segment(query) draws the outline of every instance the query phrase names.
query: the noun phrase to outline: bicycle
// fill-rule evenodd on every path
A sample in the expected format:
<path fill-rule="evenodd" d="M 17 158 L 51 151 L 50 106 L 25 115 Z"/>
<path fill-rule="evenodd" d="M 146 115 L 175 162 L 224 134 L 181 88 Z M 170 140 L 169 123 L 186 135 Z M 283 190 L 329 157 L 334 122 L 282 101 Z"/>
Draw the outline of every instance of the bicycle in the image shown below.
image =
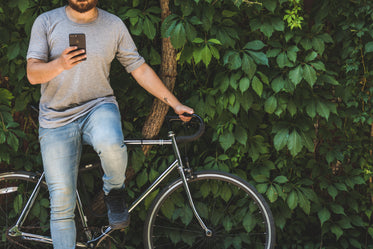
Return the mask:
<path fill-rule="evenodd" d="M 175 157 L 175 161 L 128 207 L 130 213 L 169 176 L 176 168 L 180 176 L 159 192 L 149 208 L 144 225 L 143 238 L 145 248 L 246 248 L 269 249 L 274 248 L 275 238 L 275 230 L 273 217 L 270 208 L 264 199 L 252 185 L 238 177 L 228 173 L 213 170 L 194 172 L 189 165 L 183 163 L 179 149 L 178 144 L 196 140 L 203 134 L 205 127 L 203 119 L 194 113 L 193 120 L 197 120 L 198 130 L 192 135 L 177 137 L 171 129 L 168 133 L 169 138 L 165 140 L 130 139 L 123 141 L 128 145 L 172 145 Z M 49 231 L 46 214 L 48 210 L 47 188 L 44 179 L 44 173 L 20 172 L 0 173 L 0 204 L 1 220 L 0 231 L 3 235 L 3 248 L 9 249 L 22 247 L 29 248 L 37 248 L 39 243 L 52 244 L 52 239 L 47 235 Z M 81 199 L 77 190 L 77 216 L 80 221 L 85 239 L 77 242 L 77 248 L 98 248 L 104 244 L 103 242 L 114 230 L 109 226 L 104 226 L 101 232 L 94 231 L 89 227 Z M 37 218 L 29 219 L 30 213 L 35 213 Z M 25 242 L 32 242 L 27 247 L 23 246 Z M 175 121 L 176 117 L 169 120 Z"/>

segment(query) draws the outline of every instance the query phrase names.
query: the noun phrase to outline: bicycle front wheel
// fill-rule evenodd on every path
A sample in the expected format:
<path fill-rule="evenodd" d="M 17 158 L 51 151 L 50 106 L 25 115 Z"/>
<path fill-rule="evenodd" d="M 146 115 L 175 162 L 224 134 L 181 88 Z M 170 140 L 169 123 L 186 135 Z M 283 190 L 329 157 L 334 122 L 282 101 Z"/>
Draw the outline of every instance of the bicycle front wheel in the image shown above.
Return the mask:
<path fill-rule="evenodd" d="M 14 226 L 24 207 L 34 189 L 39 177 L 37 174 L 26 172 L 9 172 L 0 174 L 0 231 L 1 235 L 0 240 L 0 248 L 3 249 L 29 248 L 33 249 L 48 248 L 52 248 L 47 245 L 35 244 L 29 241 L 27 242 L 22 239 L 22 237 L 16 234 L 9 236 L 8 230 Z M 49 196 L 45 182 L 43 182 L 36 200 L 19 230 L 29 233 L 40 235 L 49 235 Z"/>
<path fill-rule="evenodd" d="M 227 173 L 214 171 L 195 172 L 188 180 L 190 191 L 198 213 L 208 228 L 212 231 L 212 235 L 207 235 L 195 217 L 187 199 L 181 179 L 177 180 L 164 189 L 156 198 L 148 212 L 148 216 L 144 228 L 144 234 L 145 248 L 151 249 L 156 248 L 176 248 L 180 249 L 187 248 L 242 249 L 246 248 L 255 249 L 270 249 L 274 247 L 275 237 L 275 231 L 273 217 L 268 205 L 255 188 L 245 181 L 238 177 Z"/>

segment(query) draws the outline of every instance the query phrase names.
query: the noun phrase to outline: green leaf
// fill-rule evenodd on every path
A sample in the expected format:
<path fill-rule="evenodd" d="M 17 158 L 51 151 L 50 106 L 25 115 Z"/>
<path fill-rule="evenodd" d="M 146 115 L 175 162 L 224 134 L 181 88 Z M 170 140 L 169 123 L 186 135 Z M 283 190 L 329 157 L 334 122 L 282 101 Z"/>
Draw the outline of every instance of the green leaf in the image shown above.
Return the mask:
<path fill-rule="evenodd" d="M 275 10 L 277 5 L 277 2 L 272 0 L 264 0 L 263 2 L 263 6 L 268 10 L 273 13 L 274 13 Z"/>
<path fill-rule="evenodd" d="M 340 83 L 335 79 L 336 78 L 330 75 L 325 74 L 321 76 L 321 80 L 323 80 L 323 81 L 332 85 L 340 85 Z"/>
<path fill-rule="evenodd" d="M 205 45 L 202 50 L 201 52 L 202 56 L 202 60 L 206 66 L 207 67 L 209 65 L 212 58 L 212 54 L 208 46 L 209 45 Z"/>
<path fill-rule="evenodd" d="M 178 20 L 179 16 L 174 14 L 173 14 L 169 16 L 162 22 L 161 29 L 161 33 L 163 38 L 167 38 L 171 36 L 173 30 L 178 22 Z"/>
<path fill-rule="evenodd" d="M 150 60 L 151 65 L 160 65 L 161 63 L 161 57 L 159 53 L 158 54 L 157 50 L 152 47 L 151 46 L 150 57 L 151 57 Z"/>
<path fill-rule="evenodd" d="M 15 212 L 18 214 L 21 210 L 23 206 L 23 199 L 21 194 L 18 194 L 15 198 L 13 202 L 13 207 Z"/>
<path fill-rule="evenodd" d="M 287 52 L 283 52 L 281 53 L 276 57 L 276 61 L 278 65 L 280 68 L 284 68 L 286 66 L 291 66 L 291 64 L 286 53 Z"/>
<path fill-rule="evenodd" d="M 201 48 L 196 48 L 193 52 L 193 57 L 196 64 L 197 64 L 202 60 L 203 56 L 203 51 L 202 53 L 203 47 L 199 47 Z"/>
<path fill-rule="evenodd" d="M 21 13 L 25 12 L 29 6 L 29 1 L 27 0 L 19 0 L 17 1 L 18 3 L 18 8 L 20 9 Z"/>
<path fill-rule="evenodd" d="M 272 185 L 270 185 L 269 188 L 268 188 L 266 193 L 268 198 L 271 203 L 275 202 L 278 198 L 278 194 L 276 188 Z"/>
<path fill-rule="evenodd" d="M 13 43 L 9 45 L 7 54 L 8 60 L 12 60 L 16 58 L 20 53 L 20 44 L 18 43 Z"/>
<path fill-rule="evenodd" d="M 330 207 L 332 212 L 336 214 L 346 215 L 344 211 L 344 209 L 341 205 L 333 203 L 331 203 Z"/>
<path fill-rule="evenodd" d="M 259 78 L 258 79 L 255 75 L 252 81 L 252 85 L 253 89 L 258 95 L 259 96 L 261 97 L 263 92 L 263 85 Z"/>
<path fill-rule="evenodd" d="M 260 52 L 248 51 L 248 52 L 257 64 L 262 65 L 270 66 L 268 64 L 268 59 L 266 55 L 262 52 Z"/>
<path fill-rule="evenodd" d="M 249 79 L 252 79 L 256 71 L 257 67 L 257 66 L 254 61 L 248 54 L 244 53 L 242 59 L 241 66 L 242 64 L 242 70 L 248 75 Z"/>
<path fill-rule="evenodd" d="M 241 92 L 242 93 L 243 93 L 247 90 L 249 89 L 250 85 L 250 79 L 246 77 L 243 77 L 239 82 L 239 88 Z"/>
<path fill-rule="evenodd" d="M 298 65 L 296 68 L 292 69 L 289 73 L 289 78 L 291 81 L 295 86 L 299 84 L 301 81 L 303 77 L 303 69 L 301 65 Z"/>
<path fill-rule="evenodd" d="M 259 40 L 255 40 L 255 41 L 248 42 L 244 47 L 244 49 L 253 50 L 259 50 L 265 47 L 266 46 L 263 42 Z"/>
<path fill-rule="evenodd" d="M 14 151 L 18 151 L 19 143 L 19 141 L 17 137 L 11 132 L 8 133 L 7 142 L 11 147 Z"/>
<path fill-rule="evenodd" d="M 327 189 L 327 190 L 329 194 L 333 199 L 334 200 L 336 199 L 334 198 L 338 195 L 338 191 L 333 185 L 329 185 Z"/>
<path fill-rule="evenodd" d="M 291 98 L 288 102 L 287 107 L 287 109 L 292 117 L 297 113 L 297 107 L 295 103 Z"/>
<path fill-rule="evenodd" d="M 278 176 L 274 179 L 274 183 L 275 182 L 282 184 L 288 182 L 288 180 L 286 176 Z"/>
<path fill-rule="evenodd" d="M 298 191 L 298 201 L 299 205 L 303 210 L 306 214 L 310 214 L 310 210 L 311 206 L 310 202 L 302 192 Z"/>
<path fill-rule="evenodd" d="M 289 149 L 292 156 L 295 156 L 301 151 L 302 147 L 302 139 L 298 132 L 295 130 L 294 129 L 290 135 L 289 134 L 288 142 L 287 144 Z"/>
<path fill-rule="evenodd" d="M 223 60 L 225 65 L 228 64 L 229 69 L 234 70 L 235 70 L 241 67 L 242 65 L 242 63 L 241 58 L 239 53 L 234 51 L 228 51 L 224 56 Z"/>
<path fill-rule="evenodd" d="M 175 27 L 173 30 L 171 37 L 171 42 L 175 49 L 178 49 L 183 47 L 186 41 L 186 33 L 185 28 L 182 22 L 179 22 Z"/>
<path fill-rule="evenodd" d="M 229 132 L 222 134 L 219 138 L 219 139 L 220 144 L 224 150 L 225 151 L 231 147 L 234 143 L 235 142 L 235 138 L 233 134 Z"/>
<path fill-rule="evenodd" d="M 143 27 L 144 34 L 151 40 L 153 40 L 156 34 L 156 29 L 154 25 L 149 18 L 145 18 L 144 20 Z"/>
<path fill-rule="evenodd" d="M 212 38 L 213 39 L 209 39 L 208 42 L 213 44 L 222 45 L 222 44 L 219 40 Z"/>
<path fill-rule="evenodd" d="M 206 41 L 201 38 L 197 38 L 199 37 L 196 38 L 191 41 L 194 43 L 201 44 L 199 43 L 203 43 Z"/>
<path fill-rule="evenodd" d="M 297 58 L 297 52 L 299 52 L 300 51 L 298 47 L 296 46 L 292 46 L 288 48 L 287 53 L 289 60 L 293 62 L 296 62 Z"/>
<path fill-rule="evenodd" d="M 318 54 L 314 51 L 312 51 L 306 56 L 305 61 L 305 62 L 309 62 L 314 60 L 317 56 Z"/>
<path fill-rule="evenodd" d="M 314 152 L 314 142 L 311 136 L 309 136 L 304 132 L 302 130 L 301 135 L 303 144 L 310 152 Z"/>
<path fill-rule="evenodd" d="M 321 55 L 322 55 L 325 49 L 325 44 L 323 40 L 317 37 L 314 37 L 312 40 L 312 47 Z"/>
<path fill-rule="evenodd" d="M 0 104 L 4 104 L 8 106 L 12 105 L 11 104 L 11 101 L 14 97 L 10 91 L 6 89 L 2 88 L 0 88 Z"/>
<path fill-rule="evenodd" d="M 136 178 L 136 182 L 138 187 L 141 187 L 147 183 L 148 179 L 148 175 L 146 169 L 145 169 L 141 171 L 142 172 L 138 174 Z"/>
<path fill-rule="evenodd" d="M 227 202 L 231 199 L 232 195 L 232 192 L 229 186 L 225 185 L 224 185 L 222 189 L 220 189 L 220 195 L 225 202 Z"/>
<path fill-rule="evenodd" d="M 309 84 L 312 88 L 315 83 L 317 79 L 316 71 L 313 68 L 313 67 L 307 64 L 305 64 L 303 68 L 303 77 Z"/>
<path fill-rule="evenodd" d="M 321 225 L 322 227 L 324 223 L 330 219 L 331 215 L 328 209 L 324 208 L 318 211 L 318 216 L 321 223 Z"/>
<path fill-rule="evenodd" d="M 368 53 L 373 52 L 373 41 L 366 43 L 365 46 L 365 53 Z"/>
<path fill-rule="evenodd" d="M 248 135 L 246 130 L 241 126 L 237 126 L 235 130 L 235 139 L 240 143 L 243 145 L 246 145 L 248 139 Z"/>
<path fill-rule="evenodd" d="M 152 192 L 146 197 L 144 201 L 145 209 L 148 209 L 159 192 L 159 189 L 156 189 L 158 190 Z"/>
<path fill-rule="evenodd" d="M 285 81 L 282 76 L 280 76 L 276 78 L 272 81 L 271 85 L 272 89 L 275 93 L 281 92 L 279 91 L 283 90 L 285 83 Z"/>
<path fill-rule="evenodd" d="M 256 221 L 254 216 L 250 213 L 247 213 L 243 219 L 243 225 L 245 229 L 248 233 L 250 233 L 256 225 Z"/>
<path fill-rule="evenodd" d="M 268 187 L 268 184 L 266 183 L 261 183 L 263 184 L 259 184 L 255 186 L 259 193 L 263 194 L 267 191 Z"/>
<path fill-rule="evenodd" d="M 328 119 L 330 114 L 330 110 L 327 104 L 323 103 L 322 101 L 318 101 L 316 107 L 317 113 L 321 116 L 325 118 L 326 118 L 327 121 Z"/>
<path fill-rule="evenodd" d="M 339 239 L 343 234 L 343 230 L 337 225 L 332 225 L 331 228 L 331 232 L 336 235 L 337 240 L 339 240 Z"/>
<path fill-rule="evenodd" d="M 279 55 L 277 54 L 280 54 L 281 50 L 282 49 L 277 48 L 273 49 L 269 49 L 266 54 L 267 54 L 268 59 L 269 58 L 273 58 Z"/>
<path fill-rule="evenodd" d="M 227 10 L 223 10 L 222 13 L 223 16 L 226 17 L 232 17 L 238 14 L 238 12 L 235 12 Z"/>
<path fill-rule="evenodd" d="M 193 2 L 187 1 L 181 1 L 181 5 L 180 9 L 182 10 L 184 16 L 189 16 L 193 11 L 193 7 L 194 7 L 192 3 Z"/>
<path fill-rule="evenodd" d="M 162 214 L 164 214 L 168 219 L 172 219 L 171 218 L 175 211 L 175 205 L 172 199 L 170 198 L 168 198 L 164 203 L 161 208 Z"/>
<path fill-rule="evenodd" d="M 275 96 L 272 96 L 266 100 L 264 105 L 264 109 L 267 113 L 271 114 L 274 113 L 277 107 L 277 100 Z"/>
<path fill-rule="evenodd" d="M 312 118 L 314 118 L 316 115 L 316 104 L 314 100 L 310 100 L 306 102 L 307 106 L 306 104 L 306 111 L 308 115 Z"/>
<path fill-rule="evenodd" d="M 315 68 L 317 70 L 323 71 L 327 71 L 326 70 L 324 63 L 321 61 L 314 61 L 309 64 L 312 65 L 314 69 Z"/>
<path fill-rule="evenodd" d="M 273 31 L 274 33 L 274 27 L 272 23 L 267 21 L 267 22 L 262 23 L 261 27 L 260 25 L 260 30 L 265 36 L 269 38 L 270 36 L 271 38 Z"/>
<path fill-rule="evenodd" d="M 280 129 L 282 130 L 278 131 L 274 137 L 274 145 L 276 150 L 278 151 L 282 149 L 287 143 L 289 138 L 289 133 L 288 129 Z"/>
<path fill-rule="evenodd" d="M 225 230 L 225 231 L 230 232 L 233 226 L 233 222 L 232 222 L 230 217 L 229 216 L 225 216 L 223 219 L 223 226 Z"/>
<path fill-rule="evenodd" d="M 294 189 L 293 192 L 292 190 L 288 196 L 287 201 L 288 207 L 292 210 L 296 208 L 298 204 L 298 196 L 296 191 Z"/>
<path fill-rule="evenodd" d="M 310 39 L 306 38 L 304 40 L 303 38 L 300 42 L 304 49 L 306 50 L 310 50 L 312 47 L 312 43 Z"/>

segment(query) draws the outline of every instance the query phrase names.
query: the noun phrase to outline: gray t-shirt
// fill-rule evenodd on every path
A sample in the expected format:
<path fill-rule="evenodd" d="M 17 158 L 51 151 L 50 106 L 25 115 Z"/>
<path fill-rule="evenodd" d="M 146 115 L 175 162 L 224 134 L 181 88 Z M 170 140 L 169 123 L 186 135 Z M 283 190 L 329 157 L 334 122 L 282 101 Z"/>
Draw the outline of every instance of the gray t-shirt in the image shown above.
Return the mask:
<path fill-rule="evenodd" d="M 69 46 L 69 33 L 84 33 L 86 37 L 86 46 L 87 60 L 80 63 L 71 69 L 65 71 L 50 81 L 41 85 L 41 92 L 39 122 L 40 126 L 44 128 L 54 128 L 62 126 L 71 122 L 82 116 L 88 112 L 94 107 L 103 103 L 113 103 L 117 104 L 113 91 L 110 85 L 109 74 L 112 60 L 116 57 L 128 72 L 135 70 L 145 62 L 143 58 L 138 54 L 137 49 L 124 23 L 116 16 L 98 8 L 98 18 L 92 22 L 84 24 L 79 24 L 72 21 L 66 15 L 65 6 L 42 14 L 35 20 L 32 29 L 29 47 L 27 54 L 27 59 L 32 58 L 38 59 L 48 62 L 59 57 L 62 52 Z"/>

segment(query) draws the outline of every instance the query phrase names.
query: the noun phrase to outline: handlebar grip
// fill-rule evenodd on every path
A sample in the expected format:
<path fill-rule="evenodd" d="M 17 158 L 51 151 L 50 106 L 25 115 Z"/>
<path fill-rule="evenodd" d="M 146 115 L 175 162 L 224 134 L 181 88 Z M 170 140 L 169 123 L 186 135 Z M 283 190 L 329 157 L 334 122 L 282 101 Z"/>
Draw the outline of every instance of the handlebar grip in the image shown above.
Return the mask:
<path fill-rule="evenodd" d="M 205 126 L 204 122 L 202 118 L 196 114 L 186 114 L 185 112 L 184 116 L 191 116 L 193 120 L 194 119 L 197 119 L 199 124 L 198 130 L 193 134 L 191 135 L 182 136 L 178 136 L 175 138 L 177 143 L 185 143 L 197 140 L 198 139 L 202 136 L 205 130 Z M 168 119 L 169 121 L 180 120 L 178 117 L 168 117 Z"/>

